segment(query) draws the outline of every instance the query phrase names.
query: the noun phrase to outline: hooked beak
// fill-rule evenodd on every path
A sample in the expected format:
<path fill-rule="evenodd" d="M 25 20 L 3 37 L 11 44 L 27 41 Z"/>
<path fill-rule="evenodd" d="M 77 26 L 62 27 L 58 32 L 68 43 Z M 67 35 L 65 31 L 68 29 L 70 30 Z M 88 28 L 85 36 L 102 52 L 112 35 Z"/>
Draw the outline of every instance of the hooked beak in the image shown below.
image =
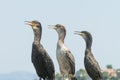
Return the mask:
<path fill-rule="evenodd" d="M 47 28 L 52 29 L 56 29 L 55 25 L 48 25 L 49 27 Z"/>
<path fill-rule="evenodd" d="M 81 32 L 79 31 L 75 31 L 74 34 L 76 35 L 80 35 Z"/>
<path fill-rule="evenodd" d="M 84 34 L 79 31 L 75 31 L 76 32 L 73 34 L 78 35 L 84 36 Z"/>
<path fill-rule="evenodd" d="M 32 26 L 32 22 L 30 21 L 25 21 L 25 24 L 28 25 Z"/>

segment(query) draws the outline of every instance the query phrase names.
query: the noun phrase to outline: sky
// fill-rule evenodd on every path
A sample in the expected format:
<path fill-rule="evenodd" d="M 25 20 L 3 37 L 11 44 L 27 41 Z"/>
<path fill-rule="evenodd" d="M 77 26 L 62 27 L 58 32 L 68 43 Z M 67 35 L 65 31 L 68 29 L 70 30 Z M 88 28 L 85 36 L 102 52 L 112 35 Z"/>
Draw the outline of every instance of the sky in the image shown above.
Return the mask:
<path fill-rule="evenodd" d="M 120 60 L 120 46 L 119 48 L 120 42 L 120 35 L 119 37 L 120 31 L 120 9 L 119 11 L 120 5 L 119 6 L 120 0 L 76 0 L 72 1 L 68 0 L 49 0 L 51 1 L 45 0 L 1 0 L 0 3 L 0 56 L 0 74 L 13 72 L 18 71 L 26 71 L 35 73 L 35 70 L 31 62 L 31 54 L 32 44 L 34 37 L 32 29 L 27 24 L 26 26 L 24 21 L 28 21 L 37 20 L 41 22 L 43 30 L 41 43 L 49 54 L 53 60 L 54 62 L 56 72 L 59 72 L 59 69 L 58 64 L 56 58 L 56 44 L 58 39 L 58 35 L 56 31 L 51 29 L 48 29 L 48 25 L 51 25 L 60 24 L 64 25 L 67 31 L 66 37 L 65 40 L 65 44 L 70 50 L 74 56 L 75 57 L 76 65 L 76 71 L 85 67 L 83 61 L 84 59 L 85 43 L 82 37 L 77 35 L 74 35 L 74 31 L 81 31 L 85 30 L 90 32 L 91 33 L 93 38 L 92 51 L 101 68 L 105 68 L 107 64 L 112 64 L 115 69 L 120 68 L 120 65 L 118 61 Z"/>

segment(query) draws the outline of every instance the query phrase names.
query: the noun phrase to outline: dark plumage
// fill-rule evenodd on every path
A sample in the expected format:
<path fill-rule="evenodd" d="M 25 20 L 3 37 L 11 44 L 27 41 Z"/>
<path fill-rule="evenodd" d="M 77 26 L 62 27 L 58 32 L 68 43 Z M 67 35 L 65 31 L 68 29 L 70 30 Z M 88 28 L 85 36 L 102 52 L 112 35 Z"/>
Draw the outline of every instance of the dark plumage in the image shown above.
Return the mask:
<path fill-rule="evenodd" d="M 42 31 L 42 28 L 40 22 L 36 21 L 34 21 L 28 22 L 27 20 L 27 24 L 31 26 L 33 30 L 34 34 L 34 40 L 32 46 L 32 62 L 36 70 L 37 74 L 40 78 L 40 80 L 43 78 L 45 80 L 54 80 L 55 74 L 54 65 L 52 60 L 46 51 L 43 47 L 41 43 L 40 43 Z"/>
<path fill-rule="evenodd" d="M 92 79 L 93 80 L 101 80 L 102 79 L 100 66 L 99 65 L 98 63 L 94 57 L 91 51 L 92 39 L 92 37 L 90 33 L 86 31 L 81 31 L 83 32 L 76 32 L 75 34 L 81 35 L 84 39 L 86 43 L 86 47 L 84 61 L 85 68 L 88 74 Z"/>
<path fill-rule="evenodd" d="M 76 80 L 75 75 L 74 77 L 75 71 L 75 62 L 74 57 L 69 49 L 65 46 L 64 41 L 64 39 L 66 35 L 66 30 L 64 26 L 59 24 L 55 25 L 52 27 L 52 28 L 56 30 L 58 34 L 59 38 L 58 39 L 56 53 L 57 58 L 59 65 L 60 71 L 63 76 L 63 79 L 65 74 L 69 76 L 68 77 L 72 80 Z"/>

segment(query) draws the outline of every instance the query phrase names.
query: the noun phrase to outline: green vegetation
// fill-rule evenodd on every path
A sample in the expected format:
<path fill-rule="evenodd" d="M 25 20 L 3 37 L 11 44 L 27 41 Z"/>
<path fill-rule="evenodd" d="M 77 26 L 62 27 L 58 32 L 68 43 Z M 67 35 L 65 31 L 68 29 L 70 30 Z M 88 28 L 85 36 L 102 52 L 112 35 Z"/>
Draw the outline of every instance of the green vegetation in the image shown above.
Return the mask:
<path fill-rule="evenodd" d="M 101 80 L 120 80 L 120 69 L 115 69 L 111 66 L 113 65 L 107 65 L 105 69 L 102 69 L 101 73 L 102 72 L 103 79 Z M 81 69 L 76 72 L 76 76 L 77 80 L 92 80 L 90 78 L 87 74 L 87 72 L 83 69 Z M 56 74 L 55 78 L 56 76 L 55 80 L 62 80 L 62 77 L 60 73 L 56 73 Z"/>
<path fill-rule="evenodd" d="M 110 64 L 106 66 L 108 69 L 112 69 L 112 65 Z"/>

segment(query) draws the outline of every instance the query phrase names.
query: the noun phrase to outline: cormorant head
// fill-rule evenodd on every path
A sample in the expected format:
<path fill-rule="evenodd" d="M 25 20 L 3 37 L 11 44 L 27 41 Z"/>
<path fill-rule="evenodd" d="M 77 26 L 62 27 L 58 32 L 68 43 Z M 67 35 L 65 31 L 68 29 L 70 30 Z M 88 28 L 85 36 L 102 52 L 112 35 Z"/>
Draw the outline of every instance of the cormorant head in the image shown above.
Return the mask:
<path fill-rule="evenodd" d="M 92 43 L 92 36 L 88 31 L 84 31 L 78 32 L 80 31 L 75 31 L 75 34 L 80 35 L 84 38 L 86 42 L 91 43 Z"/>
<path fill-rule="evenodd" d="M 52 28 L 55 29 L 58 33 L 59 34 L 64 32 L 66 35 L 66 30 L 64 26 L 60 24 L 55 24 L 57 25 L 47 25 L 51 27 L 48 28 Z"/>
<path fill-rule="evenodd" d="M 29 24 L 32 28 L 32 29 L 36 30 L 37 29 L 41 29 L 41 23 L 35 20 L 33 21 L 25 21 L 28 26 Z"/>

